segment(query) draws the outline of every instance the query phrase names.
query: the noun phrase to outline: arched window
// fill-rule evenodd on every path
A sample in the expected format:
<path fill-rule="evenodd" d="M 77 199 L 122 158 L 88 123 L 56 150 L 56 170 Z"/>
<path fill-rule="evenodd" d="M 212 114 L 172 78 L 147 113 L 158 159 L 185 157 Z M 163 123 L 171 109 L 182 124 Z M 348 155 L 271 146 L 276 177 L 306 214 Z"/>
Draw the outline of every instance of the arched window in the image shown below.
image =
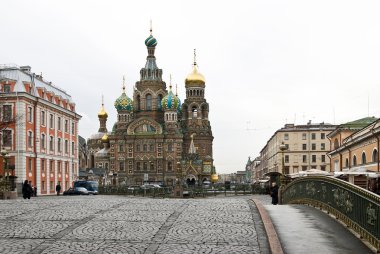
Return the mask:
<path fill-rule="evenodd" d="M 198 107 L 194 106 L 192 108 L 192 118 L 197 118 L 198 114 L 197 113 L 197 108 Z"/>
<path fill-rule="evenodd" d="M 349 166 L 349 162 L 348 158 L 346 158 L 345 163 L 345 167 L 348 168 Z"/>
<path fill-rule="evenodd" d="M 137 95 L 137 110 L 141 110 L 141 100 L 140 95 Z"/>
<path fill-rule="evenodd" d="M 152 96 L 151 94 L 147 94 L 146 97 L 146 110 L 152 110 Z"/>
<path fill-rule="evenodd" d="M 207 119 L 208 118 L 207 113 L 207 109 L 206 105 L 203 105 L 202 108 L 202 117 L 203 119 Z"/>
<path fill-rule="evenodd" d="M 334 142 L 334 149 L 338 149 L 339 145 L 338 139 L 335 139 Z"/>
<path fill-rule="evenodd" d="M 172 163 L 170 160 L 167 165 L 168 166 L 167 169 L 168 171 L 172 171 Z"/>
<path fill-rule="evenodd" d="M 378 158 L 378 153 L 377 149 L 374 149 L 372 155 L 372 162 L 377 162 Z"/>
<path fill-rule="evenodd" d="M 362 154 L 362 164 L 366 164 L 366 155 L 364 151 Z"/>
<path fill-rule="evenodd" d="M 162 98 L 163 98 L 161 94 L 159 94 L 157 98 L 157 108 L 160 109 L 161 109 L 161 104 Z"/>
<path fill-rule="evenodd" d="M 353 166 L 356 166 L 357 164 L 356 154 L 355 156 L 354 154 L 353 159 Z"/>

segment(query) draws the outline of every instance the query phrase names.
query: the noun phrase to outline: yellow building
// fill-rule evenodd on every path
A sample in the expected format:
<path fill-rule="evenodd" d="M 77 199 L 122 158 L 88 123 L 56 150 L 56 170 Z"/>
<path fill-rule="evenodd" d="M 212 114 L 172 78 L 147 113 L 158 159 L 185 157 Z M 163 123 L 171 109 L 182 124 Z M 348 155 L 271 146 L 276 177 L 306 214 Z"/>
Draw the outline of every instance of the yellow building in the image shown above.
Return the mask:
<path fill-rule="evenodd" d="M 329 154 L 331 158 L 332 171 L 347 175 L 349 181 L 363 187 L 368 187 L 368 176 L 376 177 L 376 172 L 378 175 L 380 170 L 379 159 L 380 119 L 372 117 L 368 117 L 337 126 L 337 129 L 330 133 L 328 137 L 330 140 L 331 151 Z"/>

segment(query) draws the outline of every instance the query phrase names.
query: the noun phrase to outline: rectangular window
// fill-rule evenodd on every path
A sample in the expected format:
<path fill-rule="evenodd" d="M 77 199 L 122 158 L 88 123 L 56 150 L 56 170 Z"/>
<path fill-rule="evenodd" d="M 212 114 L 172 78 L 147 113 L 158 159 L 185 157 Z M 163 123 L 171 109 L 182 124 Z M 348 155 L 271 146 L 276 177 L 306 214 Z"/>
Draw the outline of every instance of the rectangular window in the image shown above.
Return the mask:
<path fill-rule="evenodd" d="M 321 133 L 321 139 L 325 139 L 325 133 Z"/>
<path fill-rule="evenodd" d="M 289 144 L 285 144 L 285 149 L 288 150 L 289 150 Z"/>
<path fill-rule="evenodd" d="M 32 132 L 30 131 L 28 131 L 28 147 L 33 147 L 33 139 Z"/>
<path fill-rule="evenodd" d="M 284 140 L 289 140 L 289 135 L 290 134 L 286 133 L 284 135 Z"/>
<path fill-rule="evenodd" d="M 154 167 L 154 162 L 150 162 L 150 171 L 154 171 L 155 170 Z"/>
<path fill-rule="evenodd" d="M 75 133 L 75 124 L 73 121 L 72 126 L 72 135 L 76 134 Z"/>
<path fill-rule="evenodd" d="M 312 155 L 312 162 L 315 163 L 316 161 L 316 155 Z"/>
<path fill-rule="evenodd" d="M 64 127 L 66 134 L 68 131 L 68 122 L 67 118 L 64 122 Z"/>
<path fill-rule="evenodd" d="M 49 149 L 50 151 L 54 151 L 54 140 L 53 136 L 50 136 L 49 145 Z"/>
<path fill-rule="evenodd" d="M 143 168 L 144 172 L 146 172 L 148 168 L 147 162 L 143 162 Z"/>
<path fill-rule="evenodd" d="M 120 171 L 124 171 L 125 170 L 124 166 L 124 162 L 120 161 L 122 162 L 119 162 L 119 169 Z"/>
<path fill-rule="evenodd" d="M 140 144 L 136 145 L 136 151 L 139 152 L 140 150 L 140 145 L 138 145 Z"/>
<path fill-rule="evenodd" d="M 2 139 L 3 143 L 3 146 L 7 147 L 11 147 L 12 145 L 12 131 L 10 130 L 3 130 L 2 138 L 3 140 Z"/>
<path fill-rule="evenodd" d="M 307 162 L 307 155 L 303 155 L 302 158 L 302 162 L 305 163 Z"/>
<path fill-rule="evenodd" d="M 59 171 L 57 172 L 62 173 L 62 170 L 61 163 L 59 160 L 57 164 L 58 170 Z"/>
<path fill-rule="evenodd" d="M 3 87 L 3 92 L 6 93 L 10 93 L 11 91 L 11 86 L 8 84 L 4 84 Z"/>
<path fill-rule="evenodd" d="M 314 142 L 312 145 L 312 150 L 316 150 L 316 144 Z"/>
<path fill-rule="evenodd" d="M 325 143 L 321 143 L 321 150 L 325 150 Z"/>
<path fill-rule="evenodd" d="M 302 166 L 302 171 L 306 171 L 307 170 L 307 166 Z"/>
<path fill-rule="evenodd" d="M 136 169 L 137 171 L 141 171 L 141 164 L 142 163 L 138 162 L 136 164 Z"/>
<path fill-rule="evenodd" d="M 72 149 L 71 147 L 72 151 L 72 155 L 75 155 L 75 144 L 73 141 L 71 145 L 72 145 Z"/>
<path fill-rule="evenodd" d="M 324 164 L 325 160 L 325 155 L 321 155 L 321 162 L 323 162 Z"/>
<path fill-rule="evenodd" d="M 41 125 L 44 126 L 45 126 L 45 111 L 41 111 Z"/>
<path fill-rule="evenodd" d="M 42 181 L 42 187 L 41 185 L 42 191 L 45 191 L 45 181 Z"/>
<path fill-rule="evenodd" d="M 10 105 L 3 105 L 3 109 L 2 110 L 3 116 L 2 118 L 4 122 L 7 122 L 12 120 L 12 106 Z"/>
<path fill-rule="evenodd" d="M 119 152 L 123 152 L 124 151 L 123 147 L 124 148 L 123 144 L 120 144 L 119 147 Z"/>
<path fill-rule="evenodd" d="M 285 155 L 285 163 L 289 163 L 289 155 Z"/>
<path fill-rule="evenodd" d="M 55 190 L 54 187 L 54 182 L 52 181 L 50 181 L 50 191 L 54 191 Z"/>
<path fill-rule="evenodd" d="M 44 173 L 45 171 L 45 160 L 42 159 L 41 162 L 41 172 Z"/>
<path fill-rule="evenodd" d="M 171 152 L 173 151 L 173 146 L 170 142 L 168 145 L 168 151 Z"/>
<path fill-rule="evenodd" d="M 326 166 L 321 166 L 321 170 L 324 171 L 326 170 Z"/>
<path fill-rule="evenodd" d="M 167 165 L 168 165 L 167 169 L 168 167 L 168 171 L 172 171 L 172 163 L 170 160 Z"/>
<path fill-rule="evenodd" d="M 302 144 L 302 150 L 307 150 L 307 144 Z"/>
<path fill-rule="evenodd" d="M 54 161 L 52 160 L 50 160 L 50 165 L 49 169 L 50 167 L 50 172 L 53 173 L 54 171 Z"/>
<path fill-rule="evenodd" d="M 57 122 L 58 120 L 57 126 L 58 124 L 57 128 L 60 132 L 61 128 L 61 117 L 58 117 Z"/>
<path fill-rule="evenodd" d="M 54 115 L 52 114 L 50 114 L 49 119 L 49 125 L 51 126 L 49 126 L 52 130 L 54 127 Z"/>
<path fill-rule="evenodd" d="M 68 154 L 68 140 L 65 140 L 65 153 Z"/>
<path fill-rule="evenodd" d="M 33 169 L 32 166 L 32 160 L 30 157 L 28 160 L 28 171 L 31 173 Z"/>
<path fill-rule="evenodd" d="M 57 144 L 57 148 L 58 152 L 61 152 L 61 138 L 58 138 Z"/>
<path fill-rule="evenodd" d="M 305 133 L 302 134 L 302 139 L 305 140 L 307 139 L 307 134 Z"/>
<path fill-rule="evenodd" d="M 33 117 L 32 113 L 33 113 L 32 107 L 28 107 L 28 113 L 27 111 L 28 117 L 28 121 L 31 122 L 33 121 Z"/>
<path fill-rule="evenodd" d="M 41 142 L 40 140 L 41 144 L 41 149 L 45 149 L 45 134 L 41 134 Z"/>
<path fill-rule="evenodd" d="M 311 135 L 311 139 L 314 140 L 316 139 L 316 133 L 312 133 Z"/>
<path fill-rule="evenodd" d="M 154 150 L 154 145 L 152 144 L 150 144 L 150 151 L 153 152 Z"/>

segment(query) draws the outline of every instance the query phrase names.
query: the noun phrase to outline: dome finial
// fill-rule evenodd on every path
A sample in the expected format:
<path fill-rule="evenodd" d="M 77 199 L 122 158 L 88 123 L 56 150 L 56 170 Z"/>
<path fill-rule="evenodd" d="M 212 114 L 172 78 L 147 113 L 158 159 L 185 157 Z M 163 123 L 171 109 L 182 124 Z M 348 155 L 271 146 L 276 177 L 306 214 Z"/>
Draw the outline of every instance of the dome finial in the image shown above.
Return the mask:
<path fill-rule="evenodd" d="M 170 84 L 169 82 L 170 86 L 169 84 L 170 90 L 172 90 L 172 75 L 170 73 Z"/>
<path fill-rule="evenodd" d="M 102 102 L 101 104 L 103 108 L 104 106 L 104 96 L 103 93 L 101 98 L 103 99 L 101 100 Z"/>
<path fill-rule="evenodd" d="M 150 35 L 152 35 L 152 19 L 150 19 Z"/>
<path fill-rule="evenodd" d="M 178 90 L 178 87 L 176 82 L 176 94 L 175 94 L 178 98 L 178 92 L 177 94 Z"/>
<path fill-rule="evenodd" d="M 123 88 L 123 93 L 125 93 L 125 75 L 123 75 L 123 83 L 122 90 Z"/>
<path fill-rule="evenodd" d="M 108 115 L 104 108 L 104 97 L 102 93 L 101 107 L 100 111 L 98 113 L 98 117 L 101 118 L 107 118 L 108 116 Z"/>
<path fill-rule="evenodd" d="M 196 66 L 197 65 L 196 60 L 196 49 L 194 49 L 194 64 L 192 65 Z"/>

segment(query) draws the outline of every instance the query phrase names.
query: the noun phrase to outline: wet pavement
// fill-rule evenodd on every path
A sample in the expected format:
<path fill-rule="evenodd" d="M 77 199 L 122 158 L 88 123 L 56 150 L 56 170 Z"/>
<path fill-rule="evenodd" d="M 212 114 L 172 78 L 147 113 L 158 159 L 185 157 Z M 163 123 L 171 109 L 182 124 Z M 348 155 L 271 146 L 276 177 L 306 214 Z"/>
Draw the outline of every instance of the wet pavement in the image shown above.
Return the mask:
<path fill-rule="evenodd" d="M 275 228 L 283 249 L 284 253 L 289 254 L 321 254 L 357 254 L 374 253 L 365 244 L 350 232 L 347 228 L 325 213 L 315 208 L 303 205 L 264 205 L 270 217 Z"/>

